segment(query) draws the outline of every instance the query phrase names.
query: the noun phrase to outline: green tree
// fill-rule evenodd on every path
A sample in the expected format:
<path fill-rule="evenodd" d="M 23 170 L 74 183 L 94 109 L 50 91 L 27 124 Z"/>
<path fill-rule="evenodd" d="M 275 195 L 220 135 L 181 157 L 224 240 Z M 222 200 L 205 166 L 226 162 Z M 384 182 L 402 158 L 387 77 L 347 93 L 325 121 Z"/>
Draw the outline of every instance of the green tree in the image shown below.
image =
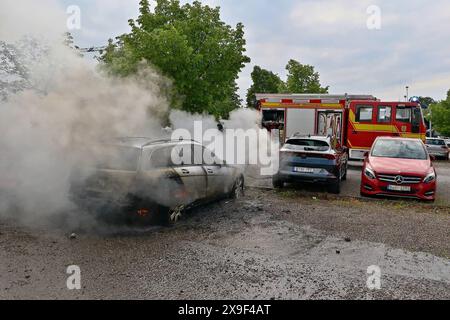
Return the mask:
<path fill-rule="evenodd" d="M 318 72 L 315 72 L 314 67 L 310 65 L 303 65 L 295 60 L 290 60 L 287 65 L 286 69 L 288 73 L 285 92 L 292 93 L 328 93 L 329 87 L 322 87 L 320 83 L 320 77 Z"/>
<path fill-rule="evenodd" d="M 255 66 L 252 73 L 251 72 L 251 77 L 253 82 L 252 86 L 248 89 L 247 94 L 247 106 L 253 108 L 257 107 L 256 93 L 278 93 L 282 91 L 284 86 L 284 82 L 280 78 L 279 76 L 270 71 L 263 69 L 259 66 Z"/>
<path fill-rule="evenodd" d="M 422 107 L 427 108 L 432 105 L 436 103 L 436 102 L 433 98 L 429 97 L 425 97 L 419 96 L 421 97 L 418 97 L 420 103 Z"/>
<path fill-rule="evenodd" d="M 430 114 L 431 106 L 437 103 L 434 99 L 430 97 L 425 97 L 421 96 L 417 98 L 419 98 L 419 102 L 422 108 L 423 112 L 423 113 L 427 127 L 429 127 Z"/>
<path fill-rule="evenodd" d="M 434 129 L 441 134 L 446 136 L 450 136 L 450 89 L 447 93 L 447 99 L 440 102 L 431 106 L 431 117 L 433 128 Z"/>
<path fill-rule="evenodd" d="M 191 4 L 180 5 L 179 0 L 156 0 L 156 8 L 151 12 L 148 0 L 141 0 L 140 5 L 140 14 L 137 20 L 128 20 L 132 29 L 130 33 L 118 37 L 116 42 L 111 41 L 101 59 L 109 71 L 117 75 L 126 76 L 136 72 L 141 61 L 145 60 L 173 80 L 176 92 L 172 97 L 175 105 L 179 104 L 184 111 L 201 113 L 206 112 L 219 117 L 226 117 L 230 111 L 240 106 L 241 102 L 236 93 L 237 89 L 236 81 L 241 70 L 250 60 L 245 54 L 244 26 L 239 22 L 234 29 L 220 20 L 220 7 L 213 8 L 202 5 L 199 1 L 195 1 Z"/>

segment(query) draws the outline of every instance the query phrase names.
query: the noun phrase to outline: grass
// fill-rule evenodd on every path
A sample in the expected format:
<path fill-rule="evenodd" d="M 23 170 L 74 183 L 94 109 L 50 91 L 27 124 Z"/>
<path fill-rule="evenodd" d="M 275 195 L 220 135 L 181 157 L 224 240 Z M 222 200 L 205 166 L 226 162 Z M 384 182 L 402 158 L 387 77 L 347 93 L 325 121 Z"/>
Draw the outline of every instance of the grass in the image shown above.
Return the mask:
<path fill-rule="evenodd" d="M 279 190 L 275 190 L 275 193 L 285 199 L 307 199 L 311 201 L 328 201 L 334 205 L 354 208 L 357 207 L 362 207 L 368 204 L 368 203 L 385 208 L 387 207 L 392 209 L 396 212 L 404 212 L 408 210 L 419 210 L 429 212 L 433 214 L 439 214 L 450 215 L 450 206 L 446 205 L 441 202 L 432 203 L 424 203 L 412 200 L 380 199 L 361 198 L 353 197 L 348 197 L 333 195 L 326 193 L 318 193 L 308 192 L 304 190 L 286 189 Z"/>

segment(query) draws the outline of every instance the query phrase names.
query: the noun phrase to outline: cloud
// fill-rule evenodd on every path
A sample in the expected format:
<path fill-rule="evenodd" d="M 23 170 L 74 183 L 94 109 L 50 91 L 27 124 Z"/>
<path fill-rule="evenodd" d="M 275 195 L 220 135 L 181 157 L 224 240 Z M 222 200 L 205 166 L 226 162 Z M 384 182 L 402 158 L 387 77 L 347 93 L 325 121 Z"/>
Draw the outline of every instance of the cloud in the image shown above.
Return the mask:
<path fill-rule="evenodd" d="M 66 19 L 59 3 L 55 0 L 44 0 L 40 1 L 28 0 L 21 0 L 20 2 L 13 0 L 1 0 L 0 21 L 0 40 L 11 42 L 16 41 L 25 34 L 41 38 L 45 38 L 51 41 L 61 38 L 61 30 L 64 30 L 66 23 Z M 28 18 L 33 16 L 33 20 Z"/>
<path fill-rule="evenodd" d="M 450 82 L 445 83 L 446 75 L 450 68 L 450 2 L 446 0 L 436 0 L 432 2 L 423 0 L 282 0 L 278 1 L 264 0 L 204 0 L 203 3 L 214 7 L 220 5 L 222 19 L 231 26 L 239 22 L 244 22 L 247 42 L 247 54 L 253 61 L 243 71 L 238 82 L 241 96 L 245 97 L 246 90 L 251 85 L 250 74 L 255 64 L 284 76 L 286 62 L 292 58 L 304 63 L 311 64 L 319 71 L 324 85 L 330 85 L 333 92 L 375 93 L 389 99 L 398 99 L 406 85 L 410 85 L 412 92 L 430 95 L 436 98 L 444 97 L 450 86 Z M 76 36 L 76 40 L 83 45 L 98 45 L 106 43 L 107 39 L 128 31 L 128 19 L 138 16 L 138 0 L 58 0 L 66 4 L 79 4 L 83 15 L 83 28 Z M 372 5 L 377 5 L 381 10 L 381 30 L 368 30 L 367 24 L 368 15 L 367 8 Z"/>

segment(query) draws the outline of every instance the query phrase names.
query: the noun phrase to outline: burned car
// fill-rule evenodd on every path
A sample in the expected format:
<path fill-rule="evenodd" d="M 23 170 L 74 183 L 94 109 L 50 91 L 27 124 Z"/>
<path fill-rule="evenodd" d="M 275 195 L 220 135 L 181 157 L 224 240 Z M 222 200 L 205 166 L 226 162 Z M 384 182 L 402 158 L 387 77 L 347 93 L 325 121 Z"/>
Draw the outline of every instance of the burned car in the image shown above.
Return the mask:
<path fill-rule="evenodd" d="M 146 138 L 121 138 L 108 143 L 104 143 L 96 147 L 89 168 L 78 169 L 73 180 L 72 193 L 78 204 L 92 208 L 103 215 L 111 214 L 113 208 L 131 222 L 135 221 L 165 223 L 176 223 L 184 212 L 193 207 L 225 197 L 238 198 L 244 193 L 244 177 L 240 169 L 226 164 L 206 148 L 195 141 L 172 141 L 168 140 L 156 141 Z"/>

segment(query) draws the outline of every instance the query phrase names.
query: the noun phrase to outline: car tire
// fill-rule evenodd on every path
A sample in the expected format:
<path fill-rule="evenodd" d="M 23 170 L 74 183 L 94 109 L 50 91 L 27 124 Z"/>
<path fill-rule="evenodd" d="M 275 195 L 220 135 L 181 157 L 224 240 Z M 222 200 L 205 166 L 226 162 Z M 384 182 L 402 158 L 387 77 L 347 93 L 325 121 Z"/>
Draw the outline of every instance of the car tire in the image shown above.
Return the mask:
<path fill-rule="evenodd" d="M 173 209 L 165 208 L 161 207 L 160 216 L 161 217 L 160 221 L 159 221 L 162 226 L 170 227 L 175 225 L 181 220 L 183 215 L 185 212 L 185 206 L 181 205 Z"/>
<path fill-rule="evenodd" d="M 243 176 L 241 176 L 236 180 L 231 193 L 229 197 L 236 200 L 242 198 L 245 194 L 245 180 Z"/>
<path fill-rule="evenodd" d="M 341 182 L 339 178 L 338 180 L 334 182 L 328 187 L 328 191 L 333 194 L 340 194 L 341 190 Z"/>
<path fill-rule="evenodd" d="M 273 184 L 273 187 L 277 189 L 280 189 L 284 187 L 285 182 L 276 177 L 275 176 L 272 180 Z"/>

